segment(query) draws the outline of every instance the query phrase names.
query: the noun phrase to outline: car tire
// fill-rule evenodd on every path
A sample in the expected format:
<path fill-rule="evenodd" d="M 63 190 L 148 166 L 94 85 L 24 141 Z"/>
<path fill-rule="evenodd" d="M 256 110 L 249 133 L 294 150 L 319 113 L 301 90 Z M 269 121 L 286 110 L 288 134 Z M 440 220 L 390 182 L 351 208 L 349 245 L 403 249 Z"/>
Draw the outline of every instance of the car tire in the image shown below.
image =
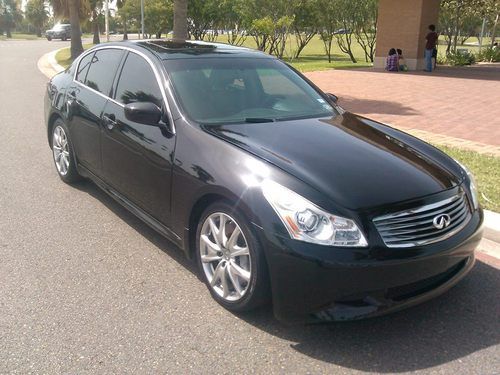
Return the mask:
<path fill-rule="evenodd" d="M 212 204 L 204 211 L 197 226 L 196 237 L 196 257 L 201 277 L 207 286 L 212 296 L 220 305 L 233 312 L 242 312 L 252 310 L 268 302 L 270 293 L 268 272 L 263 250 L 252 230 L 249 222 L 241 212 L 228 202 L 220 201 Z"/>
<path fill-rule="evenodd" d="M 62 41 L 66 41 L 67 39 L 66 35 L 65 37 L 64 35 L 62 38 Z"/>
<path fill-rule="evenodd" d="M 50 41 L 52 40 L 52 37 L 48 36 L 47 35 L 47 40 Z"/>
<path fill-rule="evenodd" d="M 59 177 L 66 183 L 73 183 L 82 179 L 77 170 L 75 160 L 76 160 L 70 138 L 68 129 L 63 120 L 59 118 L 53 123 L 51 138 L 51 144 L 53 159 Z"/>

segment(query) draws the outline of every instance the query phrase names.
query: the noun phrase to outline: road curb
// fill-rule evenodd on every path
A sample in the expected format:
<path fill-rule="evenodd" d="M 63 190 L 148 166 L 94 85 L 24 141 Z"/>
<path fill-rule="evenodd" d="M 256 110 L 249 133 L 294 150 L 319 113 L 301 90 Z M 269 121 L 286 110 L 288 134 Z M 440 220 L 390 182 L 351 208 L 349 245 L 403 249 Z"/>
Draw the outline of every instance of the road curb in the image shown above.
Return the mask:
<path fill-rule="evenodd" d="M 53 77 L 56 74 L 64 70 L 64 67 L 57 63 L 55 56 L 62 48 L 55 50 L 45 54 L 38 60 L 37 65 L 38 69 L 49 79 Z M 68 47 L 63 47 L 66 48 Z"/>
<path fill-rule="evenodd" d="M 489 210 L 484 210 L 484 237 L 496 243 L 500 244 L 500 214 Z"/>

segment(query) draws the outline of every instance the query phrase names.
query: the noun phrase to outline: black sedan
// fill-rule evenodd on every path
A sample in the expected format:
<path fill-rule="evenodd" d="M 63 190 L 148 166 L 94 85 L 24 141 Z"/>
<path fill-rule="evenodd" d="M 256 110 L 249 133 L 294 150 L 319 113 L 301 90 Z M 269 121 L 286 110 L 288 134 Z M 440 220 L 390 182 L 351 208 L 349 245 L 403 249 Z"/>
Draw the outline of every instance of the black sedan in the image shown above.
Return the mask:
<path fill-rule="evenodd" d="M 86 177 L 175 244 L 198 263 L 201 276 L 216 301 L 231 311 L 246 311 L 271 301 L 277 318 L 287 322 L 354 319 L 372 316 L 411 306 L 438 295 L 457 283 L 474 265 L 474 249 L 481 239 L 483 215 L 479 206 L 474 181 L 467 169 L 429 144 L 393 128 L 343 110 L 333 95 L 324 93 L 299 73 L 278 59 L 253 50 L 220 44 L 152 40 L 148 41 L 109 43 L 87 50 L 70 67 L 49 81 L 45 101 L 47 136 L 59 177 L 69 184 Z"/>

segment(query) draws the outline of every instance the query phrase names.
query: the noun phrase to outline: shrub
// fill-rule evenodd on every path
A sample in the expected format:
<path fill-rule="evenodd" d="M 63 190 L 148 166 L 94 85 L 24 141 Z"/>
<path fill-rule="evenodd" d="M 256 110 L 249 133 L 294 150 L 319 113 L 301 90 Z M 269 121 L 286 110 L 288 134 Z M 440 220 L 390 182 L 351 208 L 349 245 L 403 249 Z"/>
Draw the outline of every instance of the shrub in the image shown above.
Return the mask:
<path fill-rule="evenodd" d="M 446 61 L 449 65 L 456 66 L 460 66 L 471 65 L 475 63 L 475 55 L 471 53 L 467 50 L 457 50 L 456 52 L 452 52 L 448 53 L 446 57 Z"/>
<path fill-rule="evenodd" d="M 500 48 L 497 48 L 489 47 L 484 49 L 483 49 L 476 55 L 476 59 L 477 61 L 488 62 L 500 62 Z"/>

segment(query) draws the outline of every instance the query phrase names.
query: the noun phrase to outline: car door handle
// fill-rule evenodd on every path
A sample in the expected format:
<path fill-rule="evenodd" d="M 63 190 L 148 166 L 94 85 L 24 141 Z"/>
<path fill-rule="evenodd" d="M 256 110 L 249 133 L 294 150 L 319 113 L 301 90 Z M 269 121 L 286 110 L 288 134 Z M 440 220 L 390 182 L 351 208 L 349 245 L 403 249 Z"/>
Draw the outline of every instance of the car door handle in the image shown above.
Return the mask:
<path fill-rule="evenodd" d="M 111 114 L 107 115 L 103 115 L 103 121 L 106 126 L 109 129 L 107 130 L 112 130 L 117 124 L 116 120 L 115 115 Z"/>

